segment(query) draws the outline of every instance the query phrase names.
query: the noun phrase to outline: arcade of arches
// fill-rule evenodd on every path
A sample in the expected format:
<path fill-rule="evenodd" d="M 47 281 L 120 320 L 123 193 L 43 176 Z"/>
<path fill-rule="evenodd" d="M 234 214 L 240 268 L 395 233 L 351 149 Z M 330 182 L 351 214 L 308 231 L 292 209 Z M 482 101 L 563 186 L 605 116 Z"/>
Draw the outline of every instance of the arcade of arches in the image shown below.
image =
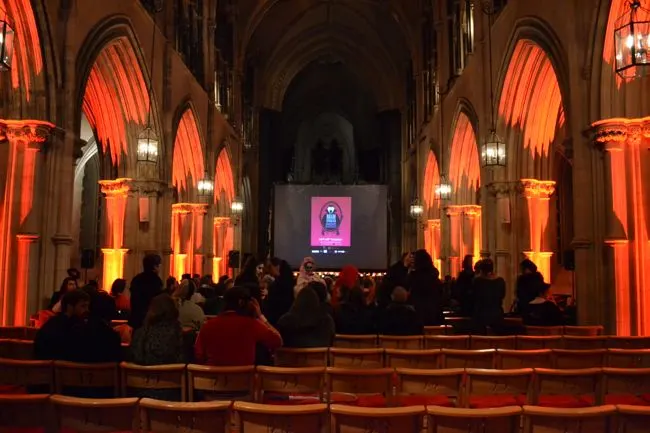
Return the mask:
<path fill-rule="evenodd" d="M 0 0 L 16 34 L 11 69 L 0 74 L 0 325 L 23 325 L 54 291 L 70 267 L 84 268 L 106 288 L 117 277 L 134 277 L 145 254 L 155 252 L 163 256 L 162 275 L 229 273 L 228 251 L 238 250 L 264 256 L 269 255 L 272 191 L 274 183 L 384 184 L 389 192 L 389 258 L 393 262 L 404 249 L 426 248 L 443 274 L 456 275 L 464 256 L 489 257 L 512 289 L 521 259 L 531 258 L 556 291 L 576 294 L 580 324 L 604 324 L 610 334 L 650 335 L 649 221 L 650 113 L 647 78 L 622 79 L 614 71 L 614 21 L 627 10 L 627 0 L 580 1 L 358 0 L 123 0 L 107 2 L 47 0 Z M 480 145 L 492 128 L 506 143 L 507 166 L 494 168 L 481 167 Z M 159 138 L 155 158 L 139 159 L 139 139 L 146 127 Z M 436 189 L 442 178 L 448 179 L 452 196 L 440 201 Z M 411 219 L 408 206 L 417 198 L 424 206 L 422 218 Z M 244 213 L 234 215 L 230 206 L 239 199 Z M 505 306 L 513 302 L 511 288 Z"/>

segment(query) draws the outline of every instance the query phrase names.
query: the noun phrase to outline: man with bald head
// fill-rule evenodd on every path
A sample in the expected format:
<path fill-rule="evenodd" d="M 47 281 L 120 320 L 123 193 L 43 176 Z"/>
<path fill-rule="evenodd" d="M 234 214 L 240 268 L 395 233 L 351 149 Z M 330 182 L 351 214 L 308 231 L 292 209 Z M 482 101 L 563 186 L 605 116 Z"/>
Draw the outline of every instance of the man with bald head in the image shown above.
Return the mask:
<path fill-rule="evenodd" d="M 405 336 L 412 335 L 423 335 L 423 325 L 412 305 L 408 304 L 408 292 L 403 286 L 396 286 L 391 293 L 391 302 L 382 313 L 379 325 L 380 334 Z"/>

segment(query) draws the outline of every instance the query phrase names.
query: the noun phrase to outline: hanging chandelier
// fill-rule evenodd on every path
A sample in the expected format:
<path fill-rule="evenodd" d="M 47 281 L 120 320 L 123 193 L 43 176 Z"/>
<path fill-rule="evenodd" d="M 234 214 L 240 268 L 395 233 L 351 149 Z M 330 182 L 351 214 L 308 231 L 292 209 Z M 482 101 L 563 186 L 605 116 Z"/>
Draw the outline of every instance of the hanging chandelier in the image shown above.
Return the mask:
<path fill-rule="evenodd" d="M 137 159 L 139 162 L 156 163 L 158 158 L 159 138 L 151 127 L 147 126 L 138 136 L 137 145 Z"/>
<path fill-rule="evenodd" d="M 416 199 L 414 199 L 409 208 L 409 213 L 412 219 L 416 220 L 420 219 L 424 212 L 424 207 L 421 203 L 417 197 Z"/>
<path fill-rule="evenodd" d="M 0 72 L 2 72 L 11 70 L 14 45 L 14 40 L 15 34 L 14 30 L 9 23 L 9 19 L 6 12 L 0 7 Z"/>
<path fill-rule="evenodd" d="M 624 78 L 628 78 L 642 77 L 648 75 L 650 63 L 650 21 L 647 20 L 650 15 L 650 11 L 642 7 L 639 0 L 629 0 L 630 10 L 625 14 L 617 19 L 614 33 L 616 54 L 615 67 L 617 74 Z"/>
<path fill-rule="evenodd" d="M 212 196 L 214 192 L 214 181 L 209 175 L 207 171 L 206 171 L 203 178 L 198 181 L 197 188 L 199 197 L 208 198 Z"/>
<path fill-rule="evenodd" d="M 497 135 L 495 130 L 491 130 L 489 134 L 481 146 L 481 167 L 489 167 L 506 166 L 506 143 Z"/>
<path fill-rule="evenodd" d="M 449 200 L 451 197 L 452 188 L 451 185 L 447 179 L 446 175 L 442 174 L 439 179 L 439 183 L 435 185 L 434 192 L 436 200 L 443 201 Z"/>

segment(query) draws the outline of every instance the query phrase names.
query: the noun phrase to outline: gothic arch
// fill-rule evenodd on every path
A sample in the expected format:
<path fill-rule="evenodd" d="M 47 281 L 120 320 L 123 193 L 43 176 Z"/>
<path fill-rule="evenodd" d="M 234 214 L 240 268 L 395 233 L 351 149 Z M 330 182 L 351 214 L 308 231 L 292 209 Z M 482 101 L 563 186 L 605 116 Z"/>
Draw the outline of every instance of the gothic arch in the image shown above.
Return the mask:
<path fill-rule="evenodd" d="M 104 173 L 103 177 L 119 176 L 124 177 L 133 176 L 137 157 L 137 137 L 149 120 L 161 137 L 155 100 L 149 99 L 150 74 L 145 73 L 143 57 L 138 47 L 137 39 L 127 18 L 120 16 L 114 16 L 104 21 L 90 32 L 83 44 L 77 59 L 77 76 L 81 78 L 76 94 L 78 103 L 82 108 L 75 120 L 77 130 L 80 126 L 82 110 L 90 123 L 105 161 L 110 160 L 111 175 Z"/>
<path fill-rule="evenodd" d="M 180 106 L 175 117 L 174 128 L 174 141 L 172 155 L 172 185 L 177 189 L 180 202 L 192 202 L 196 195 L 196 186 L 205 173 L 205 163 L 203 150 L 204 148 L 197 115 L 190 101 Z"/>
<path fill-rule="evenodd" d="M 433 150 L 429 149 L 426 163 L 424 173 L 422 197 L 425 209 L 425 213 L 428 218 L 437 218 L 440 216 L 435 213 L 439 208 L 439 202 L 435 197 L 435 188 L 440 180 L 440 175 L 438 162 Z"/>
<path fill-rule="evenodd" d="M 449 179 L 452 189 L 452 204 L 457 205 L 473 205 L 477 204 L 477 191 L 479 190 L 481 182 L 480 163 L 478 153 L 478 146 L 476 138 L 476 130 L 475 123 L 471 119 L 472 113 L 462 103 L 453 125 L 453 133 L 450 146 L 449 171 Z"/>
<path fill-rule="evenodd" d="M 216 206 L 218 216 L 228 216 L 230 211 L 230 206 L 235 196 L 235 177 L 232 166 L 229 151 L 227 146 L 223 146 L 218 155 L 215 167 L 215 177 L 214 202 Z"/>

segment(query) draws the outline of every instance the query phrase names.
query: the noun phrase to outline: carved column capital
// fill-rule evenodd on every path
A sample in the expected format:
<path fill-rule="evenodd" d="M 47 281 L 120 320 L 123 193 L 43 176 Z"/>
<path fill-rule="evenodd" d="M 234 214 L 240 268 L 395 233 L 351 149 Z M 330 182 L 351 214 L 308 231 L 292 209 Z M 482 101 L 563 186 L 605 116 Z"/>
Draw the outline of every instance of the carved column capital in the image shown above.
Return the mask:
<path fill-rule="evenodd" d="M 119 197 L 126 196 L 130 190 L 130 183 L 132 179 L 128 178 L 120 178 L 112 180 L 101 180 L 98 182 L 100 186 L 101 192 L 107 197 Z"/>
<path fill-rule="evenodd" d="M 481 206 L 477 205 L 466 205 L 461 208 L 463 209 L 462 210 L 463 214 L 469 218 L 475 218 L 479 216 L 480 216 L 482 211 Z"/>
<path fill-rule="evenodd" d="M 49 122 L 34 120 L 0 120 L 0 140 L 7 139 L 11 142 L 22 141 L 31 146 L 37 147 L 48 140 L 51 132 L 55 126 Z"/>
<path fill-rule="evenodd" d="M 430 229 L 440 228 L 440 223 L 441 225 L 440 219 L 429 219 L 427 222 Z"/>
<path fill-rule="evenodd" d="M 176 203 L 172 205 L 172 213 L 175 214 L 201 213 L 206 214 L 207 212 L 208 204 L 202 203 Z"/>
<path fill-rule="evenodd" d="M 454 205 L 450 205 L 444 208 L 447 217 L 458 216 L 461 214 L 462 210 L 462 206 Z"/>
<path fill-rule="evenodd" d="M 487 189 L 491 195 L 498 197 L 502 197 L 510 195 L 515 189 L 515 183 L 511 182 L 493 182 L 486 185 Z"/>
<path fill-rule="evenodd" d="M 215 226 L 218 227 L 220 227 L 229 226 L 231 221 L 230 218 L 231 217 L 227 217 L 219 216 L 220 217 L 215 217 L 213 221 Z"/>
<path fill-rule="evenodd" d="M 650 138 L 650 117 L 635 119 L 610 119 L 597 122 L 592 125 L 593 139 L 595 144 L 602 146 L 603 150 L 608 151 L 621 150 L 626 142 L 632 145 L 639 145 L 642 138 Z"/>
<path fill-rule="evenodd" d="M 545 181 L 534 179 L 521 179 L 518 186 L 519 192 L 527 198 L 537 197 L 538 198 L 549 198 L 555 191 L 555 181 Z"/>

